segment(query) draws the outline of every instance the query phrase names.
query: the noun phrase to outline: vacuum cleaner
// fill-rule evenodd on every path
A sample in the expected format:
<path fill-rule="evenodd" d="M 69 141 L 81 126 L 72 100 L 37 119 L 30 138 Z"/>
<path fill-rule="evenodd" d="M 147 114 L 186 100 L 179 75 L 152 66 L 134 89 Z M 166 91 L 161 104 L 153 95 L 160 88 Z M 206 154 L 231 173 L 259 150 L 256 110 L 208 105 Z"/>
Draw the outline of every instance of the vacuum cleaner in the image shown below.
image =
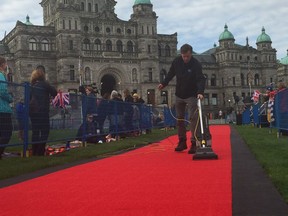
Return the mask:
<path fill-rule="evenodd" d="M 202 110 L 201 105 L 201 101 L 199 98 L 197 102 L 198 104 L 198 108 L 200 120 L 201 132 L 201 141 L 200 145 L 197 149 L 194 155 L 193 156 L 193 160 L 210 159 L 218 159 L 218 155 L 214 153 L 212 149 L 211 144 L 209 146 L 205 137 L 203 123 Z"/>

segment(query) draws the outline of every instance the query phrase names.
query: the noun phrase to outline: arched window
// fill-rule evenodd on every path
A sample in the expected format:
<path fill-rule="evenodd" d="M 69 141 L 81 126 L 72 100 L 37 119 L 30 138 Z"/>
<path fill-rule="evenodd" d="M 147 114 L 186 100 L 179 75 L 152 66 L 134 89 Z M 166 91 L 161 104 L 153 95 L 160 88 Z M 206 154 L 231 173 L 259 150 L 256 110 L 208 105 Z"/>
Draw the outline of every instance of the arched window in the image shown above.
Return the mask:
<path fill-rule="evenodd" d="M 100 39 L 96 39 L 94 43 L 95 45 L 95 50 L 96 50 L 100 51 L 101 49 L 101 43 Z"/>
<path fill-rule="evenodd" d="M 254 79 L 254 84 L 255 86 L 259 86 L 260 83 L 259 78 L 259 74 L 255 74 Z"/>
<path fill-rule="evenodd" d="M 119 52 L 123 52 L 123 46 L 122 41 L 118 40 L 116 43 L 118 53 Z"/>
<path fill-rule="evenodd" d="M 90 40 L 86 38 L 85 38 L 83 42 L 83 50 L 90 50 Z"/>
<path fill-rule="evenodd" d="M 165 69 L 162 69 L 160 72 L 160 82 L 163 82 L 167 75 L 167 73 Z"/>
<path fill-rule="evenodd" d="M 44 51 L 49 51 L 50 50 L 49 41 L 47 39 L 43 39 L 41 42 L 41 50 Z"/>
<path fill-rule="evenodd" d="M 170 47 L 167 45 L 165 47 L 165 56 L 170 57 L 171 55 Z"/>
<path fill-rule="evenodd" d="M 127 44 L 127 52 L 128 52 L 132 53 L 134 50 L 132 41 L 128 41 Z"/>
<path fill-rule="evenodd" d="M 90 84 L 91 80 L 91 71 L 89 67 L 86 67 L 85 70 L 84 75 L 84 79 L 86 84 Z"/>
<path fill-rule="evenodd" d="M 34 50 L 32 51 L 37 50 L 37 42 L 35 38 L 31 38 L 29 41 L 29 50 Z"/>
<path fill-rule="evenodd" d="M 106 51 L 112 51 L 112 42 L 109 40 L 107 40 L 106 43 Z"/>
<path fill-rule="evenodd" d="M 216 75 L 214 74 L 212 74 L 211 79 L 211 86 L 216 86 Z"/>

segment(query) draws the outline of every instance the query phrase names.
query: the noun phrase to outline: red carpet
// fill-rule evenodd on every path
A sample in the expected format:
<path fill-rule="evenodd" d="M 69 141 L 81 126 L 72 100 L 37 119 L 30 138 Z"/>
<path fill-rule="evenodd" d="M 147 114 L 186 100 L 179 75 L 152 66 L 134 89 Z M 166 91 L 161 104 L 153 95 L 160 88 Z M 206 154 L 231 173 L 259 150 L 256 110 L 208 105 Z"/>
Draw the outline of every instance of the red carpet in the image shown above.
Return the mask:
<path fill-rule="evenodd" d="M 211 216 L 232 216 L 231 156 L 230 139 L 230 126 L 211 126 L 211 131 L 213 138 L 213 149 L 219 156 L 219 160 L 205 160 L 193 161 L 191 156 L 187 152 L 179 153 L 173 152 L 177 141 L 176 136 L 168 138 L 160 142 L 123 154 L 71 168 L 1 189 L 0 194 L 0 215 L 18 216 L 23 215 L 27 216 L 46 215 L 117 215 L 130 215 L 137 216 L 141 215 L 158 216 L 164 215 Z"/>

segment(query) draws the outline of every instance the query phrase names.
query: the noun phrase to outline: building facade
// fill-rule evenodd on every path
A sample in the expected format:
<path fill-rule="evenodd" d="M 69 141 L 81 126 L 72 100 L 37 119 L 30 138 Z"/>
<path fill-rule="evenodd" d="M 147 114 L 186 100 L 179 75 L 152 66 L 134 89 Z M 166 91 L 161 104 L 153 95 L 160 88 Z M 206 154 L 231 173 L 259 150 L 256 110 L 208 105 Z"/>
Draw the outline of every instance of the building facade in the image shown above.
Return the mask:
<path fill-rule="evenodd" d="M 158 83 L 164 79 L 174 58 L 178 55 L 177 50 L 177 32 L 170 35 L 161 34 L 157 33 L 157 15 L 153 10 L 153 6 L 150 0 L 135 0 L 132 13 L 129 20 L 125 21 L 118 18 L 114 10 L 117 1 L 109 0 L 42 0 L 44 26 L 36 26 L 31 23 L 28 16 L 25 23 L 17 21 L 15 28 L 1 41 L 0 52 L 8 59 L 9 69 L 9 80 L 19 83 L 28 81 L 32 70 L 38 65 L 45 65 L 47 72 L 47 79 L 55 86 L 63 91 L 77 92 L 79 85 L 96 85 L 100 93 L 111 92 L 114 88 L 121 93 L 127 88 L 132 92 L 138 92 L 146 102 L 154 105 L 166 103 L 172 107 L 175 100 L 175 78 L 164 91 L 157 91 Z M 287 73 L 286 67 L 278 63 L 275 50 L 272 46 L 272 40 L 265 32 L 264 26 L 256 42 L 256 48 L 251 47 L 247 38 L 245 45 L 236 44 L 234 36 L 225 24 L 224 30 L 219 37 L 219 44 L 200 54 L 194 53 L 194 57 L 202 63 L 204 73 L 207 77 L 207 81 L 204 105 L 208 111 L 217 113 L 219 109 L 225 109 L 236 104 L 241 98 L 250 97 L 254 89 L 264 90 L 267 85 L 278 80 L 277 74 Z"/>

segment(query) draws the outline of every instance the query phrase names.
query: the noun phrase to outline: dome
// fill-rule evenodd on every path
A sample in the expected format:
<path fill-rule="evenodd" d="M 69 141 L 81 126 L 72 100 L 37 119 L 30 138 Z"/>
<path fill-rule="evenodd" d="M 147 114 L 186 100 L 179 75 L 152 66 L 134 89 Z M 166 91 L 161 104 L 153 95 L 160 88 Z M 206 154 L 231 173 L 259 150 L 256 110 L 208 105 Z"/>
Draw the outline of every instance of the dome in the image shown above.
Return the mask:
<path fill-rule="evenodd" d="M 143 4 L 151 4 L 151 1 L 149 0 L 135 0 L 134 5 Z"/>
<path fill-rule="evenodd" d="M 266 28 L 262 27 L 262 34 L 258 36 L 257 41 L 256 43 L 269 42 L 271 43 L 272 42 L 270 36 L 265 33 L 265 29 Z"/>
<path fill-rule="evenodd" d="M 281 59 L 280 62 L 280 63 L 284 65 L 288 65 L 288 49 L 287 51 L 287 56 Z"/>
<path fill-rule="evenodd" d="M 221 33 L 219 37 L 219 41 L 224 40 L 235 40 L 233 35 L 229 30 L 228 32 L 228 28 L 227 24 L 225 24 L 224 29 L 225 29 L 223 33 Z"/>
<path fill-rule="evenodd" d="M 28 25 L 34 25 L 30 22 L 30 18 L 27 14 L 26 19 L 26 20 L 25 24 Z"/>

